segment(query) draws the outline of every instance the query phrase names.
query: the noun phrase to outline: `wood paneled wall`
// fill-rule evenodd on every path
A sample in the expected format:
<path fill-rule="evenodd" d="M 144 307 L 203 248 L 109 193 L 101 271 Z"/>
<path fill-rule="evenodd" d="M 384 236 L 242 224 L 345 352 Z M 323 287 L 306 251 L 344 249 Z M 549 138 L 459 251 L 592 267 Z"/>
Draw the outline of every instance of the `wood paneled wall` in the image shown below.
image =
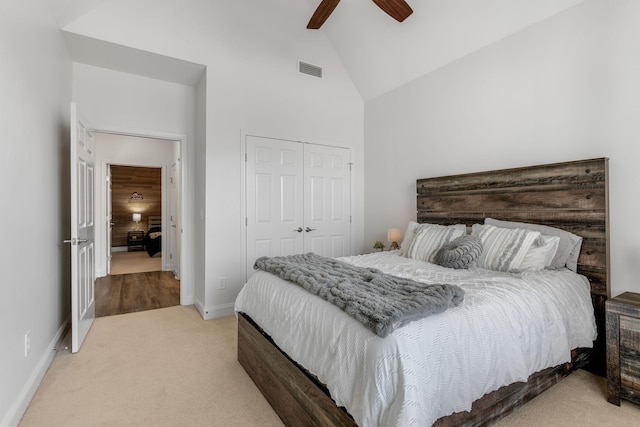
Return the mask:
<path fill-rule="evenodd" d="M 161 168 L 156 168 L 121 166 L 111 165 L 112 183 L 111 187 L 112 195 L 112 220 L 114 224 L 112 230 L 112 247 L 127 246 L 127 232 L 135 229 L 135 224 L 132 220 L 132 213 L 142 213 L 142 219 L 138 226 L 138 230 L 147 231 L 147 220 L 149 215 L 160 216 L 162 207 L 161 192 Z M 132 200 L 131 195 L 135 192 L 142 195 L 143 200 Z"/>

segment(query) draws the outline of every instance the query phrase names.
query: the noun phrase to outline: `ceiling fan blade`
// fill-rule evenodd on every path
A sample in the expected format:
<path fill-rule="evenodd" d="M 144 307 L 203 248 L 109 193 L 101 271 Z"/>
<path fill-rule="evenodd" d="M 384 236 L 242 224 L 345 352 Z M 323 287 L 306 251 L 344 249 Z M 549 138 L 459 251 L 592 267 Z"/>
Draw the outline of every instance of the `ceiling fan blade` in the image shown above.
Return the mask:
<path fill-rule="evenodd" d="M 331 14 L 338 4 L 340 0 L 322 0 L 320 4 L 317 8 L 310 20 L 307 26 L 307 29 L 319 29 Z"/>
<path fill-rule="evenodd" d="M 412 14 L 413 12 L 412 8 L 403 0 L 373 0 L 383 11 L 395 19 L 399 22 L 403 22 L 406 18 Z"/>

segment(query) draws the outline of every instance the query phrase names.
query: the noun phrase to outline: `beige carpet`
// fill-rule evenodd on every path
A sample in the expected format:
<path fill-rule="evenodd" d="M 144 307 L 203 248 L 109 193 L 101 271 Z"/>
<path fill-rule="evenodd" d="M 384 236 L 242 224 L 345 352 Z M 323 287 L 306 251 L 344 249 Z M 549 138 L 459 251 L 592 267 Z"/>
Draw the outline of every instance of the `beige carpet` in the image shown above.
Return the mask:
<path fill-rule="evenodd" d="M 161 253 L 157 253 L 151 258 L 146 251 L 136 251 L 134 252 L 112 252 L 111 269 L 110 275 L 114 275 L 158 271 L 162 271 L 162 258 Z"/>
<path fill-rule="evenodd" d="M 107 317 L 96 319 L 80 352 L 73 356 L 65 348 L 59 351 L 26 413 L 20 426 L 259 426 L 282 426 L 281 422 L 236 360 L 236 317 L 203 321 L 194 308 L 178 306 L 156 310 Z M 580 370 L 518 410 L 498 422 L 495 426 L 560 426 L 567 427 L 640 426 L 640 408 L 626 402 L 620 408 L 606 402 L 604 379 Z"/>
<path fill-rule="evenodd" d="M 92 426 L 282 426 L 281 422 L 236 360 L 236 317 L 204 321 L 193 307 L 176 307 L 105 317 L 96 319 L 79 353 L 73 355 L 67 350 L 60 349 L 19 426 L 83 427 Z"/>

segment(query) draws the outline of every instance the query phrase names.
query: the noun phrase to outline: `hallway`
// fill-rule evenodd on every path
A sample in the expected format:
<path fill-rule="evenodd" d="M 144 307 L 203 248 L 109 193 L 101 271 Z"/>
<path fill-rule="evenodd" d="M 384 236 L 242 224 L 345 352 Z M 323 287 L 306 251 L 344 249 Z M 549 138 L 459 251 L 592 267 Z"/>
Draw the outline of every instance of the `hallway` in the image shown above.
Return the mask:
<path fill-rule="evenodd" d="M 101 317 L 175 306 L 180 304 L 180 281 L 175 278 L 172 272 L 166 271 L 153 271 L 137 273 L 112 275 L 96 279 L 95 285 L 96 317 Z"/>

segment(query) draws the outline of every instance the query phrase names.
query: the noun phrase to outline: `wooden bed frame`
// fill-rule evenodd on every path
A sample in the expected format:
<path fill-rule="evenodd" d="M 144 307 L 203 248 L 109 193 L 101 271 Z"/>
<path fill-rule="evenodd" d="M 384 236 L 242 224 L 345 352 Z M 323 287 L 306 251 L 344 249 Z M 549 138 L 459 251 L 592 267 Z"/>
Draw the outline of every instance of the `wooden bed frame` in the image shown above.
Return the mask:
<path fill-rule="evenodd" d="M 572 362 L 534 373 L 526 383 L 515 383 L 501 388 L 475 401 L 470 412 L 463 412 L 440 418 L 434 426 L 480 426 L 502 417 L 550 387 L 579 367 L 589 364 L 591 371 L 604 373 L 604 304 L 609 294 L 608 158 L 595 159 L 417 180 L 417 221 L 444 224 L 464 223 L 470 225 L 483 222 L 486 217 L 505 220 L 542 224 L 564 229 L 584 238 L 578 262 L 578 272 L 589 279 L 598 329 L 598 338 L 592 351 L 577 349 L 572 352 Z M 286 425 L 356 426 L 355 422 L 344 409 L 336 406 L 325 387 L 312 375 L 281 351 L 265 333 L 245 313 L 240 313 L 238 320 L 238 360 Z"/>

